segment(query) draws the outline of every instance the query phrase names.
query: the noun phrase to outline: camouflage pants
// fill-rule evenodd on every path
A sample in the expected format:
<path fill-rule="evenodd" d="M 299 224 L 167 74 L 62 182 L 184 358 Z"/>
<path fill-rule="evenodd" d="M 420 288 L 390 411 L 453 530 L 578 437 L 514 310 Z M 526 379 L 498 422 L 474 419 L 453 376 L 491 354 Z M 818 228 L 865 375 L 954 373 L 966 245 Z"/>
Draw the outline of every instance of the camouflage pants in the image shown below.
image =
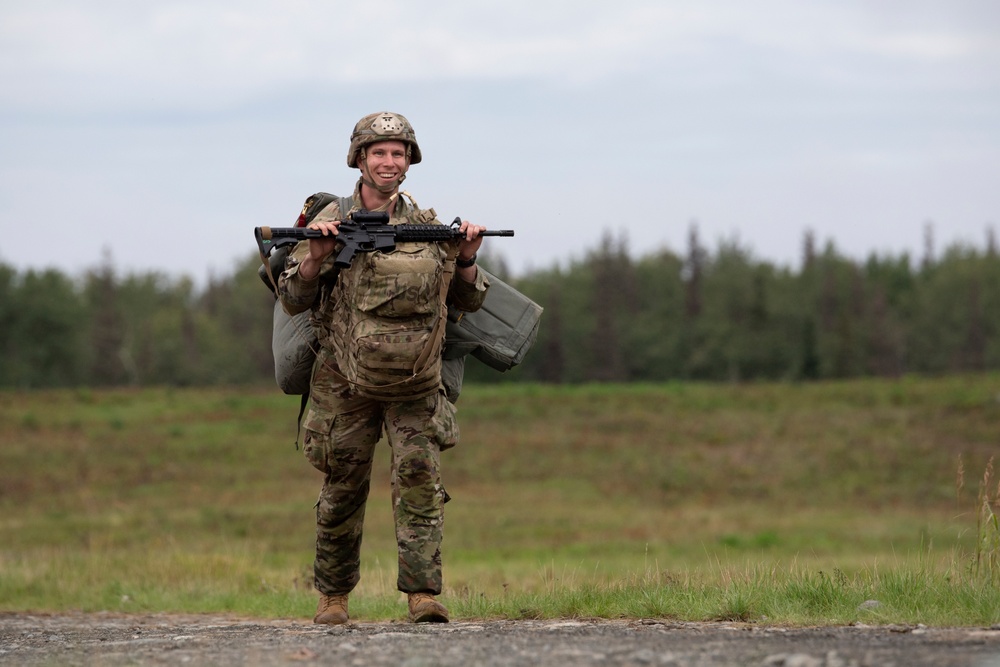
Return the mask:
<path fill-rule="evenodd" d="M 311 464 L 326 475 L 316 508 L 317 524 L 316 555 L 314 564 L 315 586 L 323 594 L 347 593 L 354 589 L 360 578 L 360 553 L 365 512 L 375 447 L 384 431 L 391 449 L 391 483 L 398 556 L 398 590 L 405 592 L 428 591 L 439 595 L 442 586 L 441 545 L 446 494 L 440 476 L 440 452 L 456 444 L 459 435 L 453 406 L 445 398 L 444 391 L 412 401 L 390 402 L 362 397 L 332 375 L 327 364 L 333 362 L 322 350 L 315 368 L 311 390 L 311 406 L 304 422 L 304 453 Z"/>

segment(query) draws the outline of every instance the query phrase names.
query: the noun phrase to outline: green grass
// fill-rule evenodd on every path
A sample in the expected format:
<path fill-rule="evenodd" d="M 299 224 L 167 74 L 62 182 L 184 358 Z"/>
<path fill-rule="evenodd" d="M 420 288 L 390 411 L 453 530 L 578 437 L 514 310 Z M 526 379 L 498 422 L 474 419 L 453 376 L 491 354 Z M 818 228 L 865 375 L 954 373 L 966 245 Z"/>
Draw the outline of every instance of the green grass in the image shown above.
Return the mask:
<path fill-rule="evenodd" d="M 459 403 L 462 443 L 443 455 L 445 483 L 453 500 L 446 508 L 444 600 L 456 618 L 649 617 L 695 620 L 725 619 L 794 624 L 862 622 L 989 626 L 1000 621 L 1000 532 L 995 481 L 983 479 L 1000 444 L 1000 380 L 996 375 L 929 379 L 869 380 L 816 384 L 703 385 L 469 386 Z M 269 389 L 74 390 L 0 394 L 0 610 L 70 610 L 226 612 L 255 616 L 310 618 L 316 603 L 311 580 L 314 504 L 321 479 L 294 447 L 297 400 Z M 368 511 L 361 584 L 352 599 L 352 616 L 360 620 L 402 619 L 405 609 L 395 588 L 395 551 L 388 488 L 388 453 L 381 443 Z"/>

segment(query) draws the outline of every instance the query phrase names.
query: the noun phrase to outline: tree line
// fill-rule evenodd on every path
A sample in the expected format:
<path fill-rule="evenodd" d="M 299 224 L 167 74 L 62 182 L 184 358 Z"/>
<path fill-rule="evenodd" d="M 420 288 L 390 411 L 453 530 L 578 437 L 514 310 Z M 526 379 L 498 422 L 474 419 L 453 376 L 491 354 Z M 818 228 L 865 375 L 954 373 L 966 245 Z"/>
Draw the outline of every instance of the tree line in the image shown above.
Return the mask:
<path fill-rule="evenodd" d="M 598 247 L 579 260 L 513 278 L 500 255 L 484 256 L 484 265 L 546 308 L 535 344 L 521 367 L 502 375 L 473 360 L 467 364 L 467 382 L 534 381 L 554 383 L 613 382 L 803 380 L 1000 370 L 1000 260 L 991 231 L 983 247 L 956 243 L 936 257 L 929 241 L 919 262 L 906 253 L 855 260 L 842 255 L 829 240 L 821 250 L 811 232 L 804 234 L 801 264 L 796 270 L 758 259 L 739 242 L 722 240 L 713 251 L 703 246 L 693 225 L 684 253 L 667 249 L 634 258 L 625 239 L 607 232 Z M 119 275 L 108 257 L 96 268 L 74 278 L 54 269 L 19 272 L 0 263 L 0 386 L 20 388 L 81 386 L 234 385 L 274 382 L 270 345 L 273 297 L 257 276 L 258 258 L 252 254 L 228 276 L 213 279 L 197 290 L 191 280 L 156 273 Z"/>

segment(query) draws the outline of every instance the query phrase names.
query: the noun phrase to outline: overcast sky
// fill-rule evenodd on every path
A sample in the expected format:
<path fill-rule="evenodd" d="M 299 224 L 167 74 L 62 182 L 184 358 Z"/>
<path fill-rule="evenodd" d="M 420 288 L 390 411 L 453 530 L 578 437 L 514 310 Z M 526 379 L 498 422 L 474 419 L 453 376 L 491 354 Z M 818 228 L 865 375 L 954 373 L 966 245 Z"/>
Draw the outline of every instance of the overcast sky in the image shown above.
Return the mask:
<path fill-rule="evenodd" d="M 517 272 L 568 264 L 597 246 L 605 232 L 626 237 L 634 256 L 666 247 L 683 253 L 692 223 L 710 250 L 722 240 L 737 240 L 758 258 L 797 268 L 806 229 L 850 257 L 923 252 L 925 227 L 932 224 L 937 249 L 958 241 L 982 246 L 986 228 L 1000 222 L 1000 2 L 993 0 L 625 0 L 586 3 L 557 0 L 319 1 L 4 0 L 0 10 L 0 261 L 21 269 L 55 267 L 75 275 L 99 265 L 107 252 L 120 272 L 160 271 L 197 280 L 227 275 L 254 250 L 252 227 L 292 225 L 305 197 L 316 191 L 349 194 L 358 175 L 345 165 L 350 132 L 361 115 L 380 110 L 400 111 L 413 123 L 425 160 L 412 168 L 404 187 L 446 221 L 459 215 L 494 228 L 515 228 L 516 238 L 488 240 Z"/>

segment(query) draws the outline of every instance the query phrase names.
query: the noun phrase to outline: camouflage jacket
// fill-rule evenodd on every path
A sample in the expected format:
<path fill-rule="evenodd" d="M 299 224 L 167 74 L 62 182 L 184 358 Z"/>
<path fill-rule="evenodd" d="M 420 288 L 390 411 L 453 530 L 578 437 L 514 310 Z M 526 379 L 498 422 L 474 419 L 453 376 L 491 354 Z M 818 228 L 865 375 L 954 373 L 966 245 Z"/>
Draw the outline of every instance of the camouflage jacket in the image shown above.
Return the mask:
<path fill-rule="evenodd" d="M 317 278 L 307 281 L 298 276 L 299 263 L 308 255 L 308 241 L 299 243 L 288 256 L 285 269 L 279 277 L 278 286 L 278 295 L 284 309 L 288 314 L 293 315 L 312 309 L 314 314 L 314 324 L 325 330 L 335 315 L 329 295 L 337 279 L 338 272 L 333 262 L 333 255 L 325 259 Z M 462 311 L 471 312 L 478 310 L 484 302 L 489 283 L 482 271 L 478 271 L 476 282 L 467 282 L 456 274 L 449 287 L 447 303 Z M 394 218 L 409 222 L 420 212 L 401 196 L 396 200 Z M 342 219 L 339 203 L 335 200 L 316 216 L 316 220 Z M 353 199 L 355 203 L 360 201 L 360 180 L 355 189 Z"/>

